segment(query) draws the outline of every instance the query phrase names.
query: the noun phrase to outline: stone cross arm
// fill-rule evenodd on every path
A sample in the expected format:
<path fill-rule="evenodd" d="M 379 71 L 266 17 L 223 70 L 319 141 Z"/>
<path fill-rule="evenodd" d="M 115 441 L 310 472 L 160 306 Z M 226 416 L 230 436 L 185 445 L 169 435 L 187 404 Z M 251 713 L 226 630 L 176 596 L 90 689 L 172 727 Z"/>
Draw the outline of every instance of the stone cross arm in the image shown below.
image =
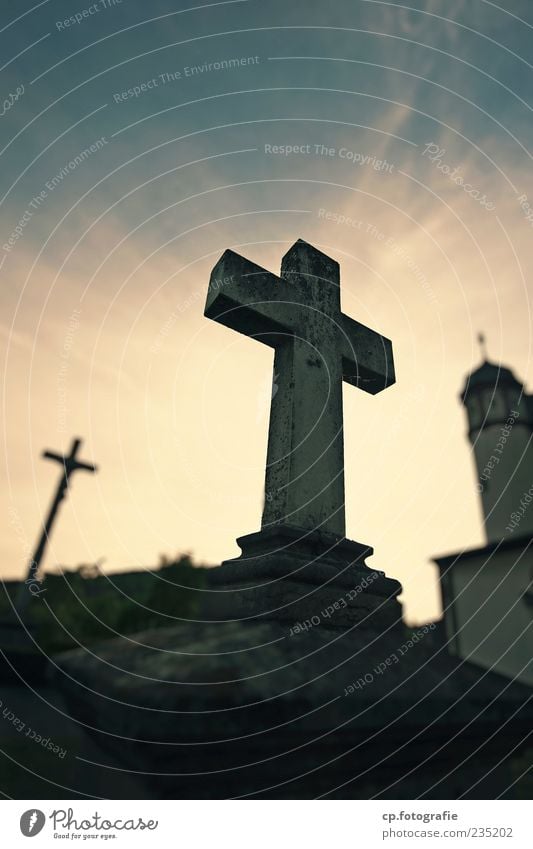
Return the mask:
<path fill-rule="evenodd" d="M 275 348 L 275 343 L 270 334 L 287 332 L 287 314 L 284 321 L 280 307 L 281 303 L 290 310 L 291 289 L 287 283 L 266 270 L 230 250 L 226 250 L 214 268 L 211 274 L 204 315 L 230 328 L 249 336 L 257 336 L 258 340 Z"/>
<path fill-rule="evenodd" d="M 300 239 L 283 259 L 280 278 L 231 250 L 226 250 L 212 271 L 208 291 L 205 312 L 206 316 L 236 331 L 276 348 L 284 338 L 292 336 L 307 337 L 310 324 L 326 323 L 336 339 L 342 363 L 342 379 L 347 382 L 371 394 L 375 394 L 395 383 L 392 341 L 342 313 L 340 307 L 340 277 L 338 264 Z"/>
<path fill-rule="evenodd" d="M 341 313 L 341 330 L 342 374 L 343 380 L 371 394 L 376 394 L 395 383 L 395 374 L 392 345 L 392 341 L 346 315 Z"/>

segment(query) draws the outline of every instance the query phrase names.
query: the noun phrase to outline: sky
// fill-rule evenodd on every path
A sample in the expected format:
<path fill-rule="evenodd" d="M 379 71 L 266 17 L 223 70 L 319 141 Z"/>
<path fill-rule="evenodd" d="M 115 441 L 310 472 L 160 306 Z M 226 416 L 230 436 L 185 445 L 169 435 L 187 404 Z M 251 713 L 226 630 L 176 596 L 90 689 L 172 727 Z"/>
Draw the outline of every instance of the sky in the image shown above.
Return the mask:
<path fill-rule="evenodd" d="M 499 4 L 478 0 L 284 2 L 249 0 L 207 3 L 71 2 L 3 2 L 0 20 L 2 103 L 0 107 L 0 243 L 2 386 L 2 505 L 0 509 L 0 577 L 21 577 L 57 481 L 59 466 L 39 457 L 43 449 L 66 451 L 75 435 L 83 438 L 82 459 L 99 464 L 98 474 L 76 473 L 47 552 L 44 570 L 102 561 L 104 570 L 152 567 L 164 555 L 187 551 L 210 565 L 239 553 L 235 538 L 260 529 L 273 352 L 203 316 L 209 274 L 228 247 L 275 273 L 290 244 L 301 237 L 340 262 L 342 310 L 393 340 L 397 384 L 375 397 L 344 385 L 345 470 L 347 536 L 374 547 L 369 564 L 402 581 L 406 618 L 416 623 L 439 615 L 440 595 L 432 557 L 482 544 L 484 535 L 464 410 L 458 397 L 467 373 L 480 363 L 477 333 L 485 332 L 490 358 L 511 366 L 522 381 L 532 385 L 530 297 L 533 242 L 528 203 L 533 207 L 530 140 L 533 81 L 533 9 L 527 0 Z"/>

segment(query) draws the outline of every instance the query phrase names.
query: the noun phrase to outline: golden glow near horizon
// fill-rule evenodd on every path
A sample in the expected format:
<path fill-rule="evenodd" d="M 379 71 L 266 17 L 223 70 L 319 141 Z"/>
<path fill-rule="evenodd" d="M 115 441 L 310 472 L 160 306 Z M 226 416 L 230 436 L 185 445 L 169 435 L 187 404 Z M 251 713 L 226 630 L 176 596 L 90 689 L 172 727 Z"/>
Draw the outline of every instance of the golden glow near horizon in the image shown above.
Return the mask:
<path fill-rule="evenodd" d="M 341 262 L 343 310 L 394 339 L 397 385 L 375 397 L 344 387 L 347 520 L 348 536 L 375 546 L 372 564 L 403 581 L 408 614 L 418 621 L 438 613 L 438 595 L 430 555 L 479 543 L 482 538 L 472 462 L 466 440 L 466 422 L 456 396 L 465 372 L 478 358 L 470 312 L 488 287 L 479 258 L 468 253 L 468 236 L 458 253 L 460 233 L 445 233 L 445 221 L 435 217 L 422 227 L 408 223 L 399 234 L 396 218 L 367 205 L 363 224 L 354 226 L 356 203 L 328 197 L 291 234 L 265 243 L 238 245 L 238 226 L 212 236 L 213 252 L 192 261 L 173 249 L 146 262 L 137 242 L 132 249 L 128 240 L 99 272 L 106 287 L 90 287 L 80 307 L 73 307 L 91 275 L 72 272 L 59 278 L 52 289 L 53 267 L 29 282 L 48 297 L 47 312 L 70 291 L 76 295 L 53 323 L 44 316 L 34 339 L 22 331 L 6 332 L 8 429 L 10 487 L 13 511 L 3 549 L 3 577 L 20 577 L 24 568 L 23 543 L 34 543 L 40 516 L 50 498 L 58 471 L 38 457 L 42 448 L 64 449 L 73 433 L 85 437 L 85 455 L 99 464 L 100 472 L 94 479 L 75 479 L 49 550 L 46 567 L 105 559 L 104 569 L 152 566 L 160 554 L 190 550 L 200 560 L 213 564 L 237 552 L 235 537 L 259 528 L 268 422 L 265 388 L 271 384 L 272 356 L 269 350 L 202 317 L 208 274 L 225 244 L 276 272 L 281 252 L 300 234 Z M 520 369 L 523 348 L 517 337 L 504 359 Z M 506 285 L 520 292 L 520 279 L 509 258 Z M 345 224 L 324 220 L 323 208 L 353 219 Z M 518 311 L 507 311 L 507 338 L 512 339 L 511 326 L 522 322 Z M 487 309 L 484 322 L 496 348 L 498 337 Z M 120 240 L 106 226 L 107 252 Z M 88 267 L 98 263 L 90 243 L 85 250 Z M 490 233 L 486 234 L 485 251 L 491 252 Z M 459 282 L 454 273 L 460 263 Z"/>

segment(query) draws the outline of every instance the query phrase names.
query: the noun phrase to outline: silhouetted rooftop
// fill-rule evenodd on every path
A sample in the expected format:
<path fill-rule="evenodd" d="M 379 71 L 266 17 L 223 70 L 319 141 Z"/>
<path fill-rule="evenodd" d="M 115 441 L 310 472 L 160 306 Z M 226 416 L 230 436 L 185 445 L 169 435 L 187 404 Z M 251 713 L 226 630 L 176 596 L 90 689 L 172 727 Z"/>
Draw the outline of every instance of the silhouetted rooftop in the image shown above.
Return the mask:
<path fill-rule="evenodd" d="M 515 386 L 523 386 L 515 376 L 511 369 L 496 363 L 485 360 L 482 364 L 469 375 L 466 379 L 465 387 L 462 394 L 463 401 L 467 393 L 482 387 L 492 387 L 511 384 Z"/>

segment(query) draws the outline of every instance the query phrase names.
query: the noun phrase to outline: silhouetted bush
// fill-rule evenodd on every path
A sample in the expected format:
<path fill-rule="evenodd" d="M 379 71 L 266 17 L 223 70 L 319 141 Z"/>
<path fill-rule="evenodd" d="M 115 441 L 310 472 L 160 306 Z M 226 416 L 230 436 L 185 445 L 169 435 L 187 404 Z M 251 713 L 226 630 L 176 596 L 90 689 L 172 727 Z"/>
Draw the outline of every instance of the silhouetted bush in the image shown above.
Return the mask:
<path fill-rule="evenodd" d="M 32 619 L 38 631 L 40 644 L 45 651 L 52 653 L 153 628 L 165 627 L 183 619 L 194 618 L 200 599 L 200 591 L 206 581 L 206 568 L 194 564 L 190 554 L 183 554 L 175 558 L 161 557 L 159 566 L 155 569 L 104 574 L 97 568 L 83 564 L 76 569 L 47 574 L 43 586 L 46 591 L 38 598 L 32 601 Z M 0 594 L 0 615 L 5 615 L 10 608 L 6 592 Z M 8 592 L 13 595 L 13 587 Z"/>

